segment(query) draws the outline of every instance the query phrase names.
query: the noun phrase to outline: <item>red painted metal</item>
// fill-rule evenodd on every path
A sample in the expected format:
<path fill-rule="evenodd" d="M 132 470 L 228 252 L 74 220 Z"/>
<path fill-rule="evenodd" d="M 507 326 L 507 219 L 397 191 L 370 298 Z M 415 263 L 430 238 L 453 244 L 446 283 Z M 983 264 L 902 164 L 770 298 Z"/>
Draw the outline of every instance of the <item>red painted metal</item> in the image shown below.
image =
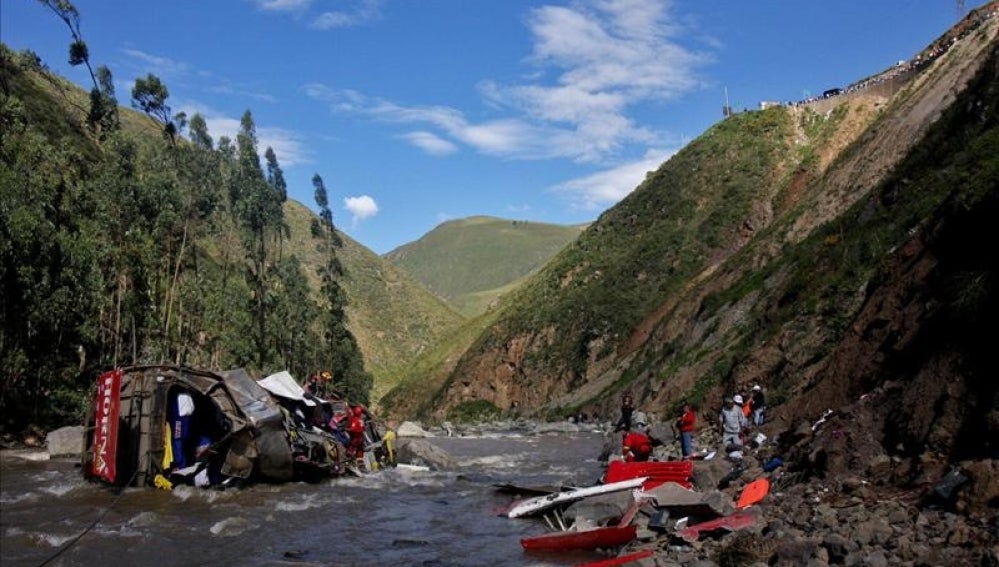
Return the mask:
<path fill-rule="evenodd" d="M 604 482 L 609 483 L 645 476 L 650 477 L 642 486 L 643 490 L 649 490 L 668 482 L 673 482 L 688 488 L 693 487 L 690 481 L 693 471 L 693 461 L 660 461 L 638 462 L 613 461 L 609 464 L 605 475 Z"/>
<path fill-rule="evenodd" d="M 679 531 L 678 534 L 682 539 L 691 543 L 697 541 L 702 534 L 719 530 L 736 531 L 752 525 L 757 521 L 757 515 L 751 512 L 741 511 L 731 515 L 689 526 Z"/>
<path fill-rule="evenodd" d="M 113 484 L 117 477 L 116 463 L 117 459 L 117 449 L 118 427 L 120 411 L 120 393 L 122 372 L 119 368 L 100 375 L 96 395 L 95 426 L 91 472 L 95 476 L 101 478 Z"/>
<path fill-rule="evenodd" d="M 521 544 L 526 550 L 539 551 L 566 551 L 617 547 L 628 543 L 636 538 L 637 532 L 636 525 L 597 528 L 592 530 L 578 531 L 560 531 L 521 539 Z"/>
<path fill-rule="evenodd" d="M 631 553 L 613 558 L 580 564 L 575 565 L 574 567 L 613 567 L 651 557 L 655 554 L 654 550 L 645 550 L 637 552 Z"/>

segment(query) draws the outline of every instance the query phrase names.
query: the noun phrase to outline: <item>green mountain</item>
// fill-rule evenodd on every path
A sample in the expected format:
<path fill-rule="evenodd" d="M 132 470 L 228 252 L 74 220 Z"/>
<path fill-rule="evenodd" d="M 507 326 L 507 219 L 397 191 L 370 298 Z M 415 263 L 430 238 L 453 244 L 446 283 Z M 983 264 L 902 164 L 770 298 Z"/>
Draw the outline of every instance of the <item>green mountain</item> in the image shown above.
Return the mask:
<path fill-rule="evenodd" d="M 407 273 L 340 232 L 344 244 L 338 253 L 345 270 L 343 284 L 348 301 L 350 328 L 363 352 L 367 368 L 375 375 L 372 400 L 376 400 L 398 383 L 414 358 L 434 347 L 462 325 L 464 318 L 444 302 L 431 293 Z M 316 267 L 321 266 L 322 254 L 311 237 L 310 226 L 317 215 L 304 205 L 292 200 L 285 205 L 285 217 L 290 229 L 289 251 L 300 257 L 309 270 L 311 288 L 318 290 L 319 282 Z"/>
<path fill-rule="evenodd" d="M 585 226 L 565 226 L 478 216 L 446 222 L 436 227 L 418 240 L 395 249 L 386 254 L 385 258 L 404 269 L 426 287 L 450 303 L 467 316 L 481 314 L 501 296 L 515 288 L 523 278 L 537 271 L 568 244 L 577 238 Z"/>
<path fill-rule="evenodd" d="M 516 291 L 506 296 L 465 352 L 440 369 L 422 402 L 408 399 L 403 407 L 428 419 L 521 415 L 560 418 L 578 411 L 615 417 L 622 392 L 631 392 L 640 408 L 669 420 L 682 401 L 694 402 L 713 423 L 723 396 L 746 391 L 758 383 L 768 392 L 771 421 L 765 430 L 771 437 L 781 434 L 786 452 L 814 471 L 858 474 L 874 459 L 900 464 L 896 472 L 872 471 L 881 483 L 943 477 L 948 462 L 988 460 L 999 454 L 999 384 L 989 338 L 998 313 L 999 258 L 990 247 L 999 233 L 999 19 L 995 2 L 976 11 L 909 62 L 859 82 L 842 95 L 803 104 L 737 114 L 722 121 L 677 153 Z M 847 441 L 810 437 L 809 425 L 830 408 L 840 415 L 832 426 L 845 433 Z"/>

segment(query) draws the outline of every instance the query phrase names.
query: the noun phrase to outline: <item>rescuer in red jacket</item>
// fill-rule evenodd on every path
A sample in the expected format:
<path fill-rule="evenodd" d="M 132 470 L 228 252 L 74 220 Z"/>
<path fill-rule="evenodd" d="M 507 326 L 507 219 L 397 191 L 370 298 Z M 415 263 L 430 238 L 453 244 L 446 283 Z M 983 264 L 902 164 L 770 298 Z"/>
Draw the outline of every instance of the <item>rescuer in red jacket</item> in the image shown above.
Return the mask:
<path fill-rule="evenodd" d="M 625 435 L 623 439 L 623 457 L 626 462 L 639 462 L 648 461 L 653 451 L 652 441 L 640 428 L 636 428 Z"/>
<path fill-rule="evenodd" d="M 684 403 L 681 415 L 676 421 L 675 425 L 678 431 L 681 441 L 681 449 L 683 458 L 690 458 L 693 454 L 693 435 L 696 423 L 696 415 L 693 409 L 689 403 Z"/>
<path fill-rule="evenodd" d="M 349 418 L 347 430 L 350 437 L 350 443 L 347 449 L 348 456 L 355 459 L 362 459 L 364 452 L 364 418 L 363 420 L 364 408 L 359 405 L 354 407 Z"/>

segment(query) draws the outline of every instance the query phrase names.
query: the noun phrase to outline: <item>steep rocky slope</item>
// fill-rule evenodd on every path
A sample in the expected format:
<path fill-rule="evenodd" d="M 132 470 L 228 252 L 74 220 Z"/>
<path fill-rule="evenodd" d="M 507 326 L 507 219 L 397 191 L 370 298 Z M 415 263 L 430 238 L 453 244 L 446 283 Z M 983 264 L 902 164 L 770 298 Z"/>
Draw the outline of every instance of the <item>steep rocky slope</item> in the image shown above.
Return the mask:
<path fill-rule="evenodd" d="M 681 398 L 700 404 L 704 417 L 712 417 L 722 396 L 761 383 L 770 394 L 772 420 L 766 432 L 781 434 L 787 449 L 822 472 L 858 469 L 904 483 L 939 478 L 948 463 L 998 458 L 999 419 L 994 360 L 988 356 L 986 335 L 995 314 L 995 257 L 985 243 L 994 242 L 999 170 L 999 73 L 996 2 L 980 9 L 925 51 L 898 91 L 860 88 L 817 105 L 775 109 L 733 117 L 717 125 L 652 174 L 625 201 L 603 215 L 575 244 L 532 281 L 457 365 L 435 402 L 438 418 L 463 405 L 485 400 L 502 411 L 556 416 L 579 410 L 611 416 L 623 391 L 630 390 L 645 409 L 663 414 L 674 411 Z M 793 435 L 800 423 L 815 419 L 827 409 L 836 410 L 849 442 Z M 999 498 L 988 473 L 981 473 L 982 503 Z M 871 460 L 882 468 L 866 471 Z"/>

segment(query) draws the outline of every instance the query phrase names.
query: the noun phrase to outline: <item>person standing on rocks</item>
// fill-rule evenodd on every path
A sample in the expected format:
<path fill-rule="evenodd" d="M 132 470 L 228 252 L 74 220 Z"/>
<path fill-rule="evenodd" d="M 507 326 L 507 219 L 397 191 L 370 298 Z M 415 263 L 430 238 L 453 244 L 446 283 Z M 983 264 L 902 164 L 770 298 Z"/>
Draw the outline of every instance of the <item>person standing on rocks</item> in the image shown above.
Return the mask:
<path fill-rule="evenodd" d="M 743 400 L 741 395 L 736 394 L 734 397 L 726 398 L 726 406 L 722 410 L 719 417 L 723 435 L 722 440 L 723 447 L 728 451 L 729 446 L 742 447 L 742 435 L 744 431 L 748 426 L 748 421 L 745 416 L 742 406 Z"/>
<path fill-rule="evenodd" d="M 681 451 L 683 459 L 689 459 L 693 454 L 693 434 L 696 423 L 696 415 L 689 403 L 683 403 L 681 415 L 677 418 L 675 427 L 679 433 L 681 444 Z"/>
<path fill-rule="evenodd" d="M 632 427 L 632 417 L 634 410 L 634 403 L 633 398 L 630 392 L 625 392 L 622 398 L 621 415 L 615 427 L 615 431 L 630 431 Z"/>
<path fill-rule="evenodd" d="M 752 418 L 753 423 L 757 426 L 759 426 L 763 424 L 765 420 L 765 411 L 766 407 L 765 396 L 761 388 L 758 384 L 753 386 L 751 396 Z"/>

